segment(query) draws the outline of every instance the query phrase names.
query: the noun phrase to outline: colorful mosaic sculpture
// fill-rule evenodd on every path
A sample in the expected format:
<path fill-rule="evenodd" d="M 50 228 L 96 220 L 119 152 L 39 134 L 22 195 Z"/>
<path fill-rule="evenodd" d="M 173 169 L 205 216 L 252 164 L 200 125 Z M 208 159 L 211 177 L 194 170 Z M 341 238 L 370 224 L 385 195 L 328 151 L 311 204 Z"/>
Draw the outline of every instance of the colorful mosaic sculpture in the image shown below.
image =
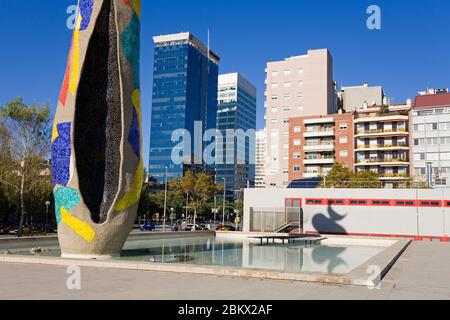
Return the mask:
<path fill-rule="evenodd" d="M 52 172 L 59 240 L 63 257 L 94 258 L 106 258 L 119 255 L 132 227 L 136 214 L 143 181 L 142 134 L 142 118 L 139 87 L 140 17 L 140 0 L 79 0 L 79 10 L 56 114 L 52 138 Z"/>

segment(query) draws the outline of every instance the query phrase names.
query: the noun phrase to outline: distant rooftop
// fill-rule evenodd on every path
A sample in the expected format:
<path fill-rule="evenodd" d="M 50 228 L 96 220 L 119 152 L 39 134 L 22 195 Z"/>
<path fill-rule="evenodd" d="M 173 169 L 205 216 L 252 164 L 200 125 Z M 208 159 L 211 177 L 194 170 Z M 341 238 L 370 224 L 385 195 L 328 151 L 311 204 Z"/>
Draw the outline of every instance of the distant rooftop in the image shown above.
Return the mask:
<path fill-rule="evenodd" d="M 416 97 L 415 102 L 414 108 L 416 109 L 420 109 L 438 107 L 450 107 L 450 93 L 443 93 L 441 94 L 432 94 L 420 95 Z"/>
<path fill-rule="evenodd" d="M 289 57 L 282 60 L 270 60 L 267 62 L 272 63 L 277 63 L 281 62 L 308 58 L 311 53 L 315 53 L 324 52 L 328 53 L 330 56 L 329 50 L 326 48 L 323 48 L 319 49 L 309 49 L 307 52 L 307 54 L 299 55 Z"/>
<path fill-rule="evenodd" d="M 176 45 L 180 43 L 188 43 L 193 46 L 200 50 L 203 54 L 208 55 L 208 48 L 198 39 L 194 35 L 189 32 L 184 32 L 180 33 L 163 35 L 153 37 L 154 45 L 161 46 Z M 209 56 L 211 60 L 217 63 L 220 61 L 220 57 L 210 49 L 209 52 Z"/>
<path fill-rule="evenodd" d="M 369 86 L 369 83 L 365 82 L 364 84 L 355 86 L 342 86 L 341 90 L 343 91 L 351 89 L 355 89 L 370 88 L 381 88 L 382 90 L 382 86 Z"/>
<path fill-rule="evenodd" d="M 221 74 L 220 73 L 218 80 L 219 87 L 228 85 L 233 84 L 237 84 L 246 90 L 254 96 L 256 97 L 257 93 L 257 91 L 256 87 L 241 74 L 236 72 L 233 73 Z"/>

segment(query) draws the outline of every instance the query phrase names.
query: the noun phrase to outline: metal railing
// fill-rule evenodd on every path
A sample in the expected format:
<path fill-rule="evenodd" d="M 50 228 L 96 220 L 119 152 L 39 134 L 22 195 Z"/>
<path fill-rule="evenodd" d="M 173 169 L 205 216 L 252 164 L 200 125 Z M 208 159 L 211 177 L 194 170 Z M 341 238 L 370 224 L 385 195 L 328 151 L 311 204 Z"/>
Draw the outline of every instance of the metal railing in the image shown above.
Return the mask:
<path fill-rule="evenodd" d="M 302 225 L 302 208 L 251 208 L 250 215 L 250 232 L 277 232 L 281 229 L 290 225 L 291 224 L 295 224 L 298 226 Z"/>

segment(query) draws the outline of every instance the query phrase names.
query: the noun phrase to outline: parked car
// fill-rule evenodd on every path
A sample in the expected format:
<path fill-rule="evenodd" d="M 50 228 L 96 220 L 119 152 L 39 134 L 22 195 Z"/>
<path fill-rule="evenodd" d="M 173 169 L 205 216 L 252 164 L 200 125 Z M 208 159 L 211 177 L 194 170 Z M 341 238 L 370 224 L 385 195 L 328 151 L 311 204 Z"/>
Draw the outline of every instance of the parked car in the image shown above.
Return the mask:
<path fill-rule="evenodd" d="M 4 228 L 0 228 L 0 235 L 9 235 L 10 233 L 10 228 L 6 227 L 2 227 Z"/>
<path fill-rule="evenodd" d="M 154 224 L 146 224 L 139 226 L 139 230 L 144 232 L 145 231 L 155 231 L 156 228 Z"/>
<path fill-rule="evenodd" d="M 221 225 L 215 229 L 217 230 L 215 231 L 219 231 L 232 232 L 236 231 L 236 230 L 235 226 L 229 225 L 224 225 L 226 226 Z"/>
<path fill-rule="evenodd" d="M 194 229 L 194 224 L 188 224 L 185 230 L 185 231 L 201 231 L 206 229 L 201 225 L 197 224 L 195 226 L 195 230 Z"/>

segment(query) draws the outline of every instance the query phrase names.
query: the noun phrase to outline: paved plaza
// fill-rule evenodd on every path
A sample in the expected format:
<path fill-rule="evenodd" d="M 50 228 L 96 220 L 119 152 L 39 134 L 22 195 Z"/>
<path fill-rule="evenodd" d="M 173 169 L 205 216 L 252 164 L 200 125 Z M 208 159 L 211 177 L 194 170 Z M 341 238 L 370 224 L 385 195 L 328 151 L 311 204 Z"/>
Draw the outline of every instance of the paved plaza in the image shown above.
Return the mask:
<path fill-rule="evenodd" d="M 81 290 L 68 290 L 66 284 L 68 276 L 65 267 L 0 263 L 0 299 L 165 299 L 186 300 L 207 299 L 240 300 L 245 299 L 293 299 L 297 300 L 312 299 L 450 299 L 450 243 L 413 242 L 400 258 L 385 278 L 380 289 L 370 290 L 366 287 L 329 285 L 289 281 L 234 278 L 201 275 L 90 268 L 81 268 Z"/>

